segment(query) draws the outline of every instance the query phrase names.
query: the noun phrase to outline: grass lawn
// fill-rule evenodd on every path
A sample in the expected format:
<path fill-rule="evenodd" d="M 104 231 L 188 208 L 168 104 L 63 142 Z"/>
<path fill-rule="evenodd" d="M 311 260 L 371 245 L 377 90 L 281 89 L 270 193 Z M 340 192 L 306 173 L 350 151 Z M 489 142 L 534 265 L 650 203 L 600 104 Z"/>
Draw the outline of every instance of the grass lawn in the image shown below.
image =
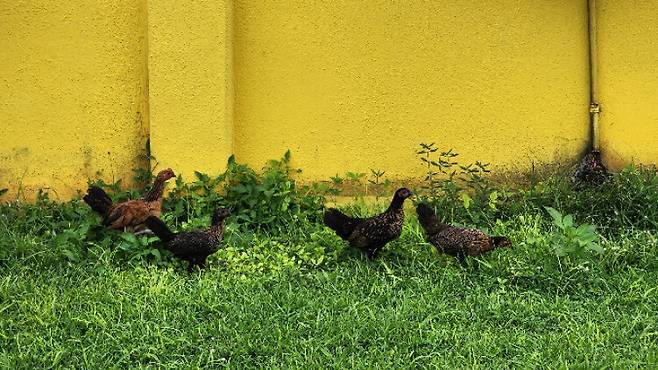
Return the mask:
<path fill-rule="evenodd" d="M 120 266 L 103 256 L 92 263 L 50 263 L 40 259 L 38 252 L 4 266 L 0 274 L 0 365 L 10 368 L 73 367 L 119 367 L 157 365 L 174 368 L 214 365 L 304 367 L 383 367 L 400 366 L 481 367 L 519 366 L 524 367 L 650 367 L 658 363 L 657 270 L 633 266 L 608 271 L 605 267 L 591 271 L 544 272 L 527 268 L 536 260 L 527 246 L 495 252 L 465 268 L 437 254 L 408 231 L 406 236 L 373 264 L 353 255 L 328 268 L 247 274 L 216 265 L 202 273 L 187 274 L 182 266 L 159 267 L 154 265 Z M 656 249 L 655 235 L 645 234 L 634 240 L 607 245 L 621 253 L 633 253 L 622 248 Z"/>
<path fill-rule="evenodd" d="M 353 368 L 431 367 L 450 368 L 654 368 L 658 363 L 658 234 L 640 220 L 654 215 L 656 205 L 644 203 L 636 215 L 625 200 L 604 203 L 615 209 L 594 214 L 586 209 L 614 188 L 561 196 L 551 189 L 550 203 L 575 215 L 576 224 L 589 221 L 598 225 L 603 254 L 557 255 L 555 249 L 561 233 L 543 208 L 500 206 L 501 216 L 477 226 L 508 236 L 515 245 L 471 260 L 464 268 L 423 241 L 422 231 L 410 211 L 401 239 L 389 244 L 380 258 L 372 263 L 347 249 L 331 231 L 311 221 L 298 221 L 285 232 L 251 230 L 247 225 L 229 224 L 227 247 L 211 258 L 209 270 L 188 274 L 183 265 L 155 251 L 156 242 L 145 237 L 135 239 L 101 229 L 95 216 L 78 200 L 58 205 L 45 199 L 33 205 L 7 204 L 0 209 L 0 365 L 4 368 L 121 368 L 134 367 L 181 368 L 210 367 Z M 630 189 L 626 195 L 651 197 L 658 194 L 657 186 Z M 185 229 L 208 221 L 206 217 L 176 224 Z M 612 213 L 611 222 L 599 217 Z M 360 213 L 375 212 L 362 207 Z"/>

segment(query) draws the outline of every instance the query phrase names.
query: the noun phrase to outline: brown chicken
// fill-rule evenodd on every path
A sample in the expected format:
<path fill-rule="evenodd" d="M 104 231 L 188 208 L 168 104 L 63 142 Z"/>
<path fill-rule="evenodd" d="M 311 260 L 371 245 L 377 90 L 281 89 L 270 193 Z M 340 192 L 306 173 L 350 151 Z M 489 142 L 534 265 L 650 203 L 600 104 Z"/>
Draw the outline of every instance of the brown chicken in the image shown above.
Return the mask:
<path fill-rule="evenodd" d="M 92 185 L 83 199 L 92 209 L 103 217 L 103 225 L 107 226 L 108 228 L 135 232 L 143 232 L 145 228 L 144 223 L 149 216 L 154 216 L 159 217 L 161 213 L 164 189 L 166 181 L 174 177 L 174 172 L 169 168 L 159 172 L 155 179 L 153 186 L 141 199 L 131 200 L 115 204 L 113 204 L 111 199 L 103 189 Z"/>
<path fill-rule="evenodd" d="M 454 227 L 439 221 L 433 210 L 426 204 L 422 203 L 417 206 L 417 211 L 419 222 L 425 231 L 427 241 L 436 247 L 438 251 L 452 256 L 458 259 L 462 264 L 465 260 L 466 256 L 476 256 L 500 247 L 512 247 L 511 242 L 505 237 L 492 237 L 477 229 L 462 228 Z"/>

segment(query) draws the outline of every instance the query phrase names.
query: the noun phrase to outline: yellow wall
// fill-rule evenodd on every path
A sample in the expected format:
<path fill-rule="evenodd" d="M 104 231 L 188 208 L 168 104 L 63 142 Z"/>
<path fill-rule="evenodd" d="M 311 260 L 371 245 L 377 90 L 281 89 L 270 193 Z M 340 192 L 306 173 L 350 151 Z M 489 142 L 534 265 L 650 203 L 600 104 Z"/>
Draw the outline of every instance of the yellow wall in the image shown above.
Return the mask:
<path fill-rule="evenodd" d="M 232 47 L 231 0 L 149 0 L 149 93 L 151 136 L 151 148 L 160 168 L 171 167 L 186 179 L 191 179 L 195 170 L 215 174 L 224 169 L 228 157 L 233 151 Z"/>
<path fill-rule="evenodd" d="M 78 0 L 74 1 L 3 1 L 0 12 L 0 121 L 3 130 L 0 136 L 0 188 L 9 187 L 14 194 L 22 185 L 27 194 L 36 187 L 50 187 L 52 197 L 67 198 L 86 186 L 86 181 L 100 171 L 106 180 L 122 178 L 129 180 L 138 161 L 136 157 L 142 152 L 148 128 L 146 53 L 146 1 L 122 0 Z"/>
<path fill-rule="evenodd" d="M 106 180 L 132 177 L 131 169 L 144 164 L 138 159 L 150 129 L 152 151 L 161 167 L 170 166 L 190 179 L 192 169 L 214 173 L 222 170 L 230 153 L 257 167 L 291 149 L 295 166 L 302 168 L 304 179 L 325 179 L 332 174 L 380 168 L 393 178 L 417 177 L 422 171 L 414 154 L 420 141 L 433 141 L 461 152 L 464 160 L 491 161 L 497 169 L 565 158 L 577 159 L 588 142 L 588 82 L 586 1 L 561 0 L 475 1 L 369 0 L 299 1 L 203 0 L 73 0 L 66 2 L 24 0 L 4 3 L 0 15 L 0 119 L 0 188 L 51 188 L 62 200 L 74 194 L 100 171 Z M 658 93 L 657 53 L 653 15 L 658 13 L 658 0 L 598 1 L 601 122 L 601 144 L 605 160 L 616 167 L 626 161 L 653 162 L 657 161 L 658 109 L 651 104 Z"/>
<path fill-rule="evenodd" d="M 435 141 L 443 148 L 453 148 L 462 154 L 463 160 L 491 161 L 497 168 L 508 165 L 528 166 L 533 161 L 550 161 L 562 156 L 577 157 L 586 146 L 588 134 L 587 2 L 570 0 L 472 1 L 455 0 L 441 1 L 402 0 L 392 1 L 257 1 L 237 0 L 235 4 L 235 149 L 238 159 L 259 166 L 267 159 L 278 157 L 288 148 L 292 149 L 294 165 L 304 169 L 304 177 L 325 179 L 332 174 L 379 167 L 395 178 L 417 176 L 422 170 L 414 153 L 421 141 Z"/>
<path fill-rule="evenodd" d="M 626 1 L 600 0 L 598 4 L 599 29 L 597 35 L 599 39 L 599 78 L 601 109 L 601 146 L 604 160 L 615 169 L 630 161 L 645 163 L 656 163 L 658 159 L 658 91 L 658 23 L 655 18 L 658 13 L 658 1 L 648 1 L 630 0 Z"/>

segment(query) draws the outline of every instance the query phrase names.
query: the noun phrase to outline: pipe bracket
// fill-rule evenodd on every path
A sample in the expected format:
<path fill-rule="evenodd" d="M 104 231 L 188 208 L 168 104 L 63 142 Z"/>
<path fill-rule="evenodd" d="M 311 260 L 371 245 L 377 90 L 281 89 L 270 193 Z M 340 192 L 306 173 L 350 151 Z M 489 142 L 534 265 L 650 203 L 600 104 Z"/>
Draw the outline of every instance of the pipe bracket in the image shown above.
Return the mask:
<path fill-rule="evenodd" d="M 595 102 L 591 102 L 590 105 L 589 112 L 592 113 L 600 113 L 600 107 L 599 103 Z"/>

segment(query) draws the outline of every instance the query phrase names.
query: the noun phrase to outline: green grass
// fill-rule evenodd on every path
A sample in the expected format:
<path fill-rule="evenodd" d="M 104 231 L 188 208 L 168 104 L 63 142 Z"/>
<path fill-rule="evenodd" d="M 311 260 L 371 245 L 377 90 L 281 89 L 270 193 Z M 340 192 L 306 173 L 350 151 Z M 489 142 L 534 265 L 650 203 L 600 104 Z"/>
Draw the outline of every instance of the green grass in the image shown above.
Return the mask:
<path fill-rule="evenodd" d="M 658 362 L 658 233 L 651 229 L 654 204 L 643 206 L 649 217 L 643 224 L 637 207 L 615 199 L 600 207 L 621 210 L 606 223 L 605 211 L 586 213 L 592 198 L 609 196 L 624 179 L 615 179 L 608 188 L 579 193 L 544 184 L 543 194 L 531 189 L 523 200 L 514 195 L 500 205 L 502 216 L 480 227 L 511 237 L 515 248 L 498 250 L 460 266 L 425 243 L 416 220 L 408 216 L 401 239 L 389 244 L 379 260 L 371 263 L 349 250 L 331 231 L 307 219 L 293 217 L 289 229 L 251 229 L 248 224 L 230 224 L 227 237 L 228 247 L 212 257 L 209 270 L 188 274 L 182 264 L 149 252 L 158 245 L 146 238 L 131 240 L 98 227 L 98 221 L 79 200 L 57 205 L 42 198 L 35 205 L 11 204 L 0 207 L 0 368 L 126 368 L 130 367 L 183 368 L 209 367 L 350 368 L 434 367 L 445 368 L 654 368 Z M 576 222 L 595 222 L 600 228 L 604 253 L 557 257 L 553 248 L 557 230 L 542 207 L 546 203 L 556 203 L 562 211 L 576 214 Z M 653 200 L 655 187 L 625 189 L 634 199 Z M 180 229 L 207 223 L 207 215 L 176 224 Z M 375 212 L 371 207 L 351 207 L 354 212 Z M 218 263 L 220 257 L 229 263 L 225 267 Z"/>
<path fill-rule="evenodd" d="M 154 268 L 127 270 L 97 266 L 43 269 L 17 268 L 4 272 L 1 281 L 2 313 L 0 363 L 7 368 L 32 368 L 53 366 L 101 368 L 156 365 L 174 368 L 212 365 L 305 367 L 406 366 L 411 364 L 450 367 L 534 366 L 553 368 L 558 365 L 592 367 L 648 367 L 656 362 L 656 273 L 631 268 L 618 276 L 596 276 L 566 293 L 557 285 L 531 286 L 502 281 L 483 272 L 464 271 L 432 261 L 381 262 L 371 265 L 351 260 L 329 271 L 243 278 L 217 269 L 190 276 L 172 269 Z"/>
<path fill-rule="evenodd" d="M 234 367 L 389 367 L 393 366 L 488 367 L 649 367 L 656 362 L 658 329 L 656 287 L 658 272 L 654 263 L 640 258 L 645 254 L 655 259 L 656 243 L 654 234 L 642 233 L 604 244 L 614 260 L 562 270 L 549 270 L 538 262 L 551 257 L 522 243 L 524 228 L 510 230 L 519 247 L 494 253 L 464 268 L 438 255 L 419 239 L 417 225 L 410 223 L 402 240 L 395 243 L 380 260 L 372 264 L 346 252 L 329 267 L 317 269 L 289 269 L 279 272 L 249 274 L 232 267 L 213 266 L 210 270 L 189 275 L 179 266 L 159 267 L 152 264 L 120 265 L 109 252 L 90 262 L 72 263 L 48 257 L 49 251 L 39 251 L 8 263 L 0 274 L 0 364 L 6 368 L 163 366 L 172 368 L 226 365 Z"/>

